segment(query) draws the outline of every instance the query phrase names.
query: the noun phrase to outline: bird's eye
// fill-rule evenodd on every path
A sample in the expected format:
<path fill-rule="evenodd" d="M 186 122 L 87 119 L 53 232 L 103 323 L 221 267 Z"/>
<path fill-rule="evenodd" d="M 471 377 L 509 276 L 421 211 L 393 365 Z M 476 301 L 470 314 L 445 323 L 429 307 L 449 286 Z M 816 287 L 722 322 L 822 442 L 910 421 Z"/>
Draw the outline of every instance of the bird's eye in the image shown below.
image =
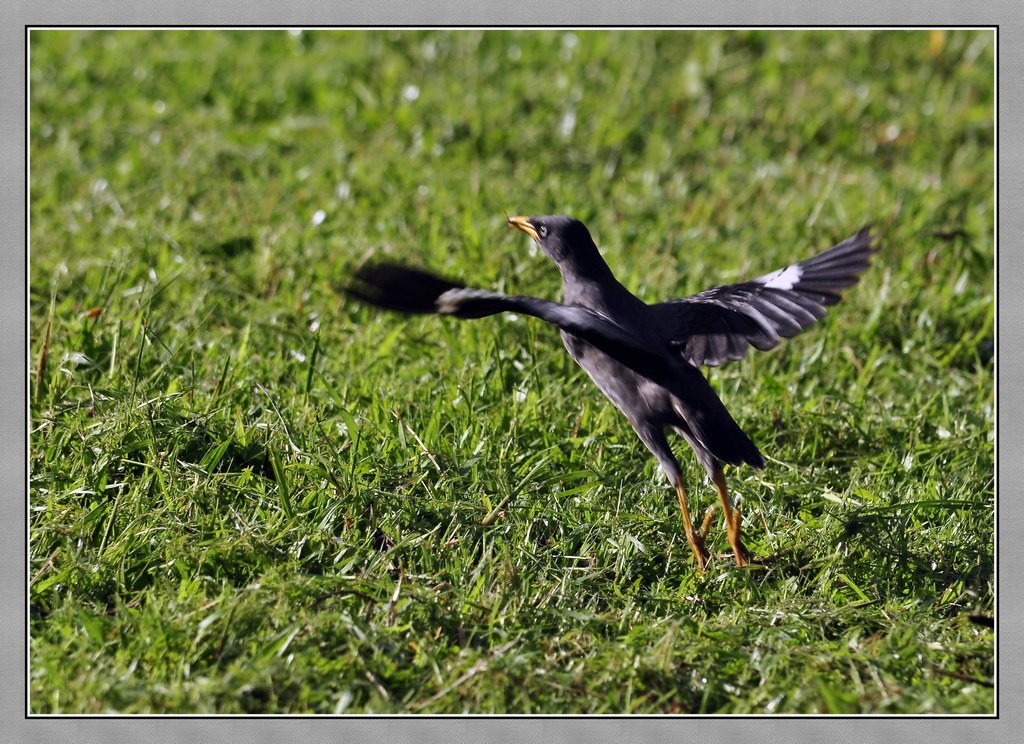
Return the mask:
<path fill-rule="evenodd" d="M 541 237 L 546 237 L 548 232 L 546 226 L 542 225 L 540 226 L 539 227 L 538 232 Z"/>

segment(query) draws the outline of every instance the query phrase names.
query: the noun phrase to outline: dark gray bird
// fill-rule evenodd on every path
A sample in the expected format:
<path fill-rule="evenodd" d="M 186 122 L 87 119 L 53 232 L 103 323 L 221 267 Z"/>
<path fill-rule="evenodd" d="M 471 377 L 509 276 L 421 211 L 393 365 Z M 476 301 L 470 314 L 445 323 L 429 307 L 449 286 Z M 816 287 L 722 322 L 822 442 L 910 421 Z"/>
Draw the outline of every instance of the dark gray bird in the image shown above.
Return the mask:
<path fill-rule="evenodd" d="M 462 318 L 478 318 L 504 312 L 516 312 L 536 317 L 559 327 L 569 354 L 623 414 L 667 474 L 678 495 L 687 541 L 702 572 L 710 558 L 704 542 L 715 507 L 709 508 L 700 531 L 695 528 L 688 506 L 683 472 L 664 434 L 667 429 L 675 430 L 690 445 L 718 491 L 730 545 L 738 565 L 745 565 L 750 557 L 741 539 L 741 511 L 731 503 L 722 465 L 764 467 L 761 452 L 735 422 L 699 368 L 742 358 L 750 345 L 762 351 L 775 347 L 782 338 L 792 337 L 825 315 L 825 308 L 840 301 L 839 291 L 856 283 L 876 250 L 868 227 L 817 256 L 745 282 L 716 287 L 685 298 L 647 305 L 616 280 L 582 222 L 566 216 L 509 217 L 509 224 L 531 236 L 562 273 L 564 299 L 561 303 L 470 288 L 422 271 L 387 263 L 360 268 L 347 292 L 357 299 L 382 308 L 408 313 L 434 313 Z"/>

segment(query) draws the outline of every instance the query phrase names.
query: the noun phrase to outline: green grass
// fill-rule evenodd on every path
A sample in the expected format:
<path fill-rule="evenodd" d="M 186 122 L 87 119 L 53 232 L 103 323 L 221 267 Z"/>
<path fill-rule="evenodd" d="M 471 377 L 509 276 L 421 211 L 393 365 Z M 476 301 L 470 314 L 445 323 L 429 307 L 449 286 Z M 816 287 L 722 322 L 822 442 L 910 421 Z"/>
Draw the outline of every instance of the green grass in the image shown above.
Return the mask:
<path fill-rule="evenodd" d="M 993 36 L 980 32 L 326 32 L 33 32 L 31 36 L 31 280 L 30 705 L 34 713 L 360 712 L 495 713 L 984 713 L 993 711 L 994 635 L 968 618 L 994 611 Z M 722 557 L 700 576 L 683 540 L 676 498 L 627 424 L 568 358 L 552 328 L 523 317 L 464 322 L 376 313 L 345 300 L 338 291 L 361 260 L 385 256 L 507 291 L 557 297 L 558 271 L 504 223 L 504 214 L 570 213 L 586 221 L 621 280 L 649 301 L 771 271 L 875 223 L 883 246 L 875 265 L 822 324 L 778 349 L 711 372 L 723 400 L 769 458 L 766 470 L 734 469 L 728 478 L 745 509 L 748 547 L 773 561 L 741 570 Z M 697 510 L 715 499 L 691 453 L 677 440 Z M 727 551 L 720 523 L 713 531 L 715 550 Z"/>

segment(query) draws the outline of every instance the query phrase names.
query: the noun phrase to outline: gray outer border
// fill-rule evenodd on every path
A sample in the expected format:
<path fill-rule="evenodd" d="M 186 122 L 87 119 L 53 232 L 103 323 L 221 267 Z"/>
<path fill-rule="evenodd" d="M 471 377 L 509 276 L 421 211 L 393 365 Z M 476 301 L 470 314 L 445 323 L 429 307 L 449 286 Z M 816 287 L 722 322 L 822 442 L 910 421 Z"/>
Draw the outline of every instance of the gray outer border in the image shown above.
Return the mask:
<path fill-rule="evenodd" d="M 13 723 L 0 739 L 21 741 L 134 742 L 303 740 L 309 744 L 346 739 L 395 742 L 482 739 L 495 742 L 636 740 L 673 742 L 694 737 L 705 743 L 776 739 L 824 742 L 1009 742 L 1021 735 L 1011 725 L 1022 719 L 1021 634 L 1014 620 L 999 624 L 999 719 L 745 718 L 702 719 L 644 718 L 320 718 L 26 718 L 25 562 L 27 471 L 26 358 L 17 352 L 27 348 L 27 301 L 26 238 L 18 245 L 10 236 L 28 233 L 7 229 L 7 271 L 0 273 L 0 294 L 6 303 L 22 305 L 3 314 L 4 378 L 25 382 L 3 390 L 0 472 L 5 488 L 1 571 L 6 596 L 14 598 L 0 628 L 0 638 L 9 660 L 3 671 L 4 719 Z M 872 1 L 838 7 L 787 0 L 776 2 L 642 0 L 624 4 L 566 0 L 558 5 L 530 0 L 511 5 L 495 3 L 474 6 L 464 0 L 379 0 L 374 4 L 336 8 L 303 0 L 250 2 L 241 16 L 238 5 L 221 0 L 159 4 L 94 1 L 70 4 L 4 6 L 3 69 L 22 73 L 5 77 L 0 106 L 7 142 L 21 145 L 2 150 L 4 173 L 21 175 L 2 181 L 4 224 L 25 226 L 25 160 L 26 25 L 284 24 L 415 25 L 449 23 L 495 25 L 609 24 L 930 25 L 999 25 L 999 119 L 1005 123 L 1021 110 L 1024 73 L 1023 26 L 1008 1 L 977 6 L 951 0 L 893 3 Z M 1000 290 L 1024 284 L 1017 246 L 1010 242 L 997 253 L 999 354 L 998 452 L 1024 451 L 1024 427 L 1004 413 L 1024 409 L 1024 380 L 1019 363 L 1024 336 L 1022 302 Z M 1024 132 L 1019 126 L 999 125 L 1000 236 L 1021 235 L 1024 197 Z M 1024 477 L 1024 460 L 998 461 L 999 489 L 999 535 L 1019 534 L 1023 525 L 1017 492 Z M 1020 590 L 1011 579 L 1000 584 L 999 618 L 1020 618 Z M 1019 544 L 1002 542 L 999 565 L 1018 565 Z"/>

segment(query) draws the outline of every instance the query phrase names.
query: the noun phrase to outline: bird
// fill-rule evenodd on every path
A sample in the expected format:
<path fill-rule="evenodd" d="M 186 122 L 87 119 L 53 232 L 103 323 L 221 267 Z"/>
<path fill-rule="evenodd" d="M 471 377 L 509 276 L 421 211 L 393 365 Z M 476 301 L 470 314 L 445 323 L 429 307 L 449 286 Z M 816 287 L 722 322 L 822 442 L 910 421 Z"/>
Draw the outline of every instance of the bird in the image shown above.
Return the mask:
<path fill-rule="evenodd" d="M 345 292 L 352 298 L 375 307 L 408 314 L 434 314 L 472 320 L 510 311 L 537 318 L 559 328 L 566 351 L 621 413 L 656 460 L 677 493 L 685 536 L 699 571 L 703 574 L 711 557 L 705 543 L 718 503 L 708 508 L 699 530 L 689 509 L 685 474 L 665 434 L 673 430 L 689 445 L 717 491 L 732 554 L 738 567 L 747 565 L 752 557 L 742 540 L 742 513 L 729 494 L 723 466 L 764 468 L 764 456 L 731 415 L 701 369 L 744 358 L 749 347 L 766 351 L 813 325 L 840 299 L 840 292 L 856 283 L 878 249 L 870 225 L 817 255 L 746 281 L 713 287 L 687 297 L 649 304 L 637 297 L 616 279 L 583 222 L 565 215 L 505 217 L 509 226 L 527 234 L 562 273 L 562 302 L 474 288 L 430 272 L 391 262 L 371 262 L 358 268 Z"/>

